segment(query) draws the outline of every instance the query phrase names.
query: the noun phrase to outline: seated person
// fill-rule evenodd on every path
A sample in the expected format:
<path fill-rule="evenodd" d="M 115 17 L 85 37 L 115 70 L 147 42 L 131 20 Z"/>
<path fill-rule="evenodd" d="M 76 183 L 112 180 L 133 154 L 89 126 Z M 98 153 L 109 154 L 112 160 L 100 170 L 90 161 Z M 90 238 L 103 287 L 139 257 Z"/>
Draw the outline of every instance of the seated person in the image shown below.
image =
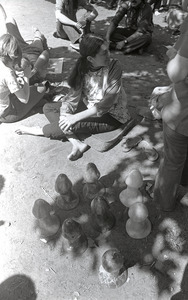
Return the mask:
<path fill-rule="evenodd" d="M 179 30 L 181 25 L 188 14 L 187 8 L 188 2 L 187 0 L 181 1 L 180 0 L 178 1 L 172 0 L 170 1 L 169 10 L 166 17 L 166 21 L 170 29 L 173 30 L 174 34 L 179 34 L 180 32 Z"/>
<path fill-rule="evenodd" d="M 17 73 L 15 70 L 16 65 L 20 66 L 22 56 L 22 52 L 19 44 L 16 38 L 9 34 L 3 34 L 0 38 L 0 122 L 5 123 L 10 123 L 18 121 L 22 119 L 34 106 L 38 104 L 45 94 L 47 90 L 48 86 L 43 85 L 40 87 L 32 86 L 31 88 L 29 85 L 29 79 L 31 76 L 31 66 L 26 64 L 25 69 L 21 72 Z"/>
<path fill-rule="evenodd" d="M 152 10 L 150 5 L 143 0 L 131 0 L 122 2 L 120 6 L 112 20 L 110 24 L 106 34 L 106 38 L 110 43 L 110 49 L 122 50 L 126 54 L 130 53 L 135 50 L 142 49 L 150 43 L 152 39 L 153 22 L 152 19 Z M 124 17 L 125 21 L 125 27 L 118 27 L 119 23 Z"/>
<path fill-rule="evenodd" d="M 70 40 L 73 44 L 77 42 L 79 42 L 79 40 L 82 34 L 86 34 L 90 32 L 90 25 L 93 20 L 97 17 L 98 13 L 94 7 L 90 4 L 88 0 L 56 0 L 56 32 L 53 33 L 54 37 Z M 86 10 L 86 12 L 81 18 L 78 22 L 77 20 L 77 16 L 76 15 L 79 7 L 80 7 Z"/>
<path fill-rule="evenodd" d="M 1 22 L 0 23 L 1 27 L 0 31 L 0 35 L 4 33 L 8 33 L 14 36 L 17 40 L 22 51 L 22 57 L 26 58 L 31 64 L 32 68 L 32 72 L 30 80 L 30 84 L 32 84 L 38 81 L 42 81 L 45 77 L 46 76 L 46 72 L 49 60 L 49 52 L 47 44 L 46 39 L 42 33 L 36 28 L 35 27 L 34 35 L 34 39 L 30 45 L 26 42 L 25 42 L 19 31 L 16 21 L 11 17 L 7 17 L 6 13 L 2 5 L 0 3 L 0 18 Z"/>
<path fill-rule="evenodd" d="M 19 134 L 24 134 L 39 135 L 51 138 L 66 138 L 72 143 L 73 147 L 71 152 L 68 157 L 69 160 L 75 160 L 81 157 L 88 148 L 88 145 L 78 139 L 77 134 L 83 133 L 92 134 L 111 131 L 117 129 L 123 124 L 127 124 L 131 119 L 127 106 L 127 99 L 122 84 L 122 73 L 121 66 L 118 60 L 110 58 L 108 47 L 108 43 L 101 37 L 91 33 L 86 35 L 81 39 L 80 46 L 80 55 L 70 76 L 68 82 L 71 89 L 69 93 L 63 97 L 62 102 L 50 103 L 44 105 L 43 111 L 50 123 L 41 128 L 36 127 L 32 128 L 26 127 L 22 127 L 16 131 Z"/>

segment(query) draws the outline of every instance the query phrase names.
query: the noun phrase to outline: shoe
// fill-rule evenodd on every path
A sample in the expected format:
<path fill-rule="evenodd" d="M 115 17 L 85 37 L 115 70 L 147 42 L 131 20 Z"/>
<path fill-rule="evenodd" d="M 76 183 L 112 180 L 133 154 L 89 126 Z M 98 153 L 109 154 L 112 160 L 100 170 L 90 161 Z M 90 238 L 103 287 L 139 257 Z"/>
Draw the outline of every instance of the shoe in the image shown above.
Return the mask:
<path fill-rule="evenodd" d="M 142 137 L 141 136 L 137 136 L 133 138 L 129 138 L 121 144 L 122 149 L 123 147 L 123 152 L 128 152 L 132 149 L 136 147 L 142 140 Z"/>
<path fill-rule="evenodd" d="M 138 146 L 145 154 L 148 160 L 153 161 L 151 162 L 156 162 L 154 161 L 158 160 L 159 156 L 159 154 L 155 148 L 146 141 L 144 140 L 142 140 L 139 144 Z"/>

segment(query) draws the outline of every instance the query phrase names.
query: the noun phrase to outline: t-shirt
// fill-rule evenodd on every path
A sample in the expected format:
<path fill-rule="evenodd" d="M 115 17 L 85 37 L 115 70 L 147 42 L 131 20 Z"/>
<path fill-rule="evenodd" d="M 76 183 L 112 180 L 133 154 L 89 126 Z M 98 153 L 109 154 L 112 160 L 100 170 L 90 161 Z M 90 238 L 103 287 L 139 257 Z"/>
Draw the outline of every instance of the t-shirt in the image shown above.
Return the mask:
<path fill-rule="evenodd" d="M 110 63 L 109 67 L 103 67 L 96 71 L 90 71 L 84 76 L 83 84 L 79 90 L 71 90 L 69 94 L 64 97 L 61 110 L 63 113 L 65 108 L 67 113 L 73 113 L 76 111 L 79 101 L 83 101 L 85 105 L 89 108 L 96 106 L 97 110 L 97 116 L 100 116 L 106 113 L 108 113 L 112 116 L 117 120 L 123 124 L 130 120 L 130 116 L 127 107 L 127 98 L 124 90 L 122 86 L 122 73 L 121 66 L 118 60 L 112 59 Z"/>
<path fill-rule="evenodd" d="M 79 1 L 71 0 L 56 0 L 56 10 L 60 10 L 63 14 L 72 20 L 76 22 L 77 21 L 76 14 L 79 6 L 80 7 L 84 8 L 87 10 L 93 11 L 93 6 L 90 4 L 88 0 L 77 0 Z"/>
<path fill-rule="evenodd" d="M 5 65 L 1 60 L 0 63 L 0 117 L 2 117 L 6 110 L 7 112 L 10 105 L 10 95 L 12 92 L 12 94 L 20 90 L 20 86 L 17 80 L 15 72 L 10 68 L 6 66 Z"/>
<path fill-rule="evenodd" d="M 167 99 L 166 105 L 165 106 L 162 111 L 162 118 L 163 120 L 170 128 L 183 135 L 188 136 L 188 80 L 186 77 L 186 79 L 180 82 L 173 84 L 173 86 L 172 90 Z M 178 52 L 179 55 L 188 59 L 188 29 L 187 31 L 184 35 L 183 39 L 182 39 L 179 47 Z"/>
<path fill-rule="evenodd" d="M 131 29 L 143 34 L 148 33 L 152 33 L 153 29 L 153 15 L 151 7 L 148 3 L 142 3 L 137 7 L 135 8 L 131 6 L 131 1 L 126 1 L 121 4 L 118 10 L 112 20 L 116 27 L 124 17 L 125 24 L 125 28 L 131 28 Z"/>

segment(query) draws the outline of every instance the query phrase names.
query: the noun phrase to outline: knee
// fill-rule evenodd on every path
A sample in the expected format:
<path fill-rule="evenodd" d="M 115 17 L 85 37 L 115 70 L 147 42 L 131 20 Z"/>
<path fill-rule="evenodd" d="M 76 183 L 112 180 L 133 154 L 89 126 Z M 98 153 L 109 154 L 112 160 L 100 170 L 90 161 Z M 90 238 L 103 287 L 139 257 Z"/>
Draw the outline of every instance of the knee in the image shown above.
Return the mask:
<path fill-rule="evenodd" d="M 44 50 L 41 54 L 42 57 L 44 61 L 48 62 L 49 60 L 49 51 L 48 50 Z"/>

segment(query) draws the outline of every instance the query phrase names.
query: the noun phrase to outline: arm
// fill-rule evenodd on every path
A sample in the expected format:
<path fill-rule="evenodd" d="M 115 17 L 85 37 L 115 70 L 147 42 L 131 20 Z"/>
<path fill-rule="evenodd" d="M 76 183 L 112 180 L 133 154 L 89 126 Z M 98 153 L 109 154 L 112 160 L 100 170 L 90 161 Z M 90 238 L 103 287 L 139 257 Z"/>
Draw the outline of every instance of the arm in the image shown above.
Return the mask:
<path fill-rule="evenodd" d="M 80 24 L 83 29 L 86 25 L 87 21 L 91 22 L 98 16 L 98 12 L 97 11 L 87 0 L 82 0 L 84 1 L 80 1 L 79 5 L 88 12 L 86 12 L 86 13 L 81 16 L 81 18 L 79 18 L 78 24 Z"/>
<path fill-rule="evenodd" d="M 59 127 L 60 127 L 62 131 L 67 131 L 72 128 L 71 127 L 71 126 L 84 119 L 94 116 L 96 116 L 97 110 L 97 109 L 94 105 L 93 107 L 80 112 L 75 114 L 65 114 L 61 115 L 59 123 Z"/>
<path fill-rule="evenodd" d="M 15 94 L 20 101 L 21 102 L 26 104 L 28 102 L 30 94 L 29 79 L 26 77 L 21 78 L 23 79 L 22 82 L 20 82 L 22 86 L 22 88 L 16 92 L 15 93 Z"/>
<path fill-rule="evenodd" d="M 126 14 L 128 9 L 128 7 L 126 3 L 125 3 L 121 5 L 116 13 L 109 26 L 106 34 L 106 39 L 109 43 L 110 39 L 111 35 L 112 35 L 120 22 Z"/>
<path fill-rule="evenodd" d="M 87 21 L 88 21 L 92 22 L 98 15 L 98 13 L 96 9 L 95 9 L 93 5 L 91 5 L 87 0 L 85 1 L 86 0 L 82 1 L 84 3 L 80 3 L 80 7 L 81 6 L 88 12 L 87 15 Z"/>
<path fill-rule="evenodd" d="M 181 81 L 185 80 L 185 79 L 188 75 L 188 58 L 183 57 L 178 54 L 168 63 L 167 68 L 167 72 L 170 79 L 173 83 L 177 83 Z"/>
<path fill-rule="evenodd" d="M 11 94 L 15 94 L 20 102 L 25 103 L 27 103 L 29 98 L 30 92 L 29 83 L 29 79 L 24 75 L 23 71 L 18 73 L 21 75 L 17 76 L 14 70 L 10 69 L 7 68 L 7 72 L 5 76 L 5 81 L 6 85 L 9 90 Z M 31 73 L 31 69 L 30 67 L 30 71 Z M 27 70 L 28 72 L 26 73 L 29 73 L 29 71 Z"/>
<path fill-rule="evenodd" d="M 153 28 L 152 15 L 152 10 L 150 6 L 149 5 L 145 5 L 142 11 L 140 11 L 138 18 L 139 21 L 137 23 L 138 28 L 137 29 L 131 36 L 127 38 L 127 42 L 129 42 L 142 35 L 149 32 L 152 33 Z"/>
<path fill-rule="evenodd" d="M 60 10 L 56 10 L 56 19 L 58 20 L 63 24 L 71 26 L 77 27 L 77 22 L 74 21 L 69 18 L 62 13 L 61 12 Z"/>
<path fill-rule="evenodd" d="M 68 17 L 62 12 L 63 8 L 64 0 L 56 0 L 56 12 L 55 10 L 56 19 L 60 21 L 63 24 L 71 26 L 75 26 L 75 28 L 77 23 L 76 22 L 72 20 Z"/>
<path fill-rule="evenodd" d="M 20 101 L 20 102 L 25 103 L 27 103 L 29 99 L 30 93 L 29 79 L 31 76 L 31 66 L 30 64 L 26 66 L 23 71 L 23 74 L 20 78 L 18 75 L 17 79 L 18 83 L 19 83 L 21 88 L 17 91 L 16 90 L 15 94 Z"/>

